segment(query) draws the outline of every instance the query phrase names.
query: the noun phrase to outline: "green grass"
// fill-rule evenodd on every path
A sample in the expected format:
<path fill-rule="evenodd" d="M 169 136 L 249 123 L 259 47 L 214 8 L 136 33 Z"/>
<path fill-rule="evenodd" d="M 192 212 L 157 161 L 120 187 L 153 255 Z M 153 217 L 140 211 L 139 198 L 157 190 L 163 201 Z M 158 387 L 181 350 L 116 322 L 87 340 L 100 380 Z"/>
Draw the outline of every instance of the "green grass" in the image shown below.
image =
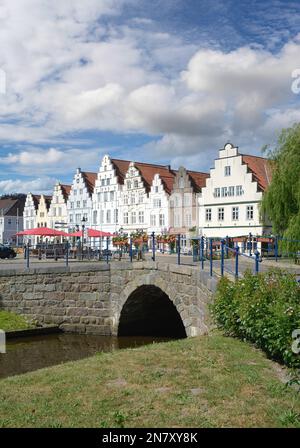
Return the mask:
<path fill-rule="evenodd" d="M 209 336 L 151 345 L 143 347 L 99 354 L 93 357 L 1 380 L 0 385 L 0 427 L 223 427 L 300 427 L 300 396 L 293 388 L 285 386 L 278 376 L 279 366 L 266 358 L 263 353 L 246 343 L 215 333 Z"/>
<path fill-rule="evenodd" d="M 32 328 L 35 326 L 29 323 L 28 323 L 24 317 L 10 312 L 1 310 L 0 313 L 0 329 L 5 331 L 22 330 Z"/>

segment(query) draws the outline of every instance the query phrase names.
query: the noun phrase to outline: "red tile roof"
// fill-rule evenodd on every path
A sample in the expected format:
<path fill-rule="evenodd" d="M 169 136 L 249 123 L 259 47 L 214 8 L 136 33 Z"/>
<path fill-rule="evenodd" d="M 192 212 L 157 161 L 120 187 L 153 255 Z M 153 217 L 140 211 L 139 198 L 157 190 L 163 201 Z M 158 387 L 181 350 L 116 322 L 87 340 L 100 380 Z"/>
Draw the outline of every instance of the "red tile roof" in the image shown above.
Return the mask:
<path fill-rule="evenodd" d="M 192 171 L 187 170 L 187 174 L 189 175 L 193 187 L 196 192 L 201 192 L 202 188 L 206 186 L 206 179 L 210 177 L 210 176 L 208 173 Z"/>
<path fill-rule="evenodd" d="M 61 189 L 63 196 L 65 200 L 66 202 L 67 200 L 71 190 L 71 185 L 60 184 Z"/>
<path fill-rule="evenodd" d="M 37 210 L 41 196 L 41 195 L 32 194 L 33 201 L 35 209 Z"/>
<path fill-rule="evenodd" d="M 82 175 L 84 179 L 88 190 L 90 194 L 92 194 L 95 186 L 95 184 L 97 177 L 97 173 L 87 172 L 81 172 Z"/>
<path fill-rule="evenodd" d="M 253 178 L 258 184 L 259 190 L 265 191 L 271 181 L 272 177 L 272 172 L 270 162 L 268 159 L 262 157 L 249 155 L 242 155 L 242 162 L 247 165 L 251 173 L 252 171 Z"/>

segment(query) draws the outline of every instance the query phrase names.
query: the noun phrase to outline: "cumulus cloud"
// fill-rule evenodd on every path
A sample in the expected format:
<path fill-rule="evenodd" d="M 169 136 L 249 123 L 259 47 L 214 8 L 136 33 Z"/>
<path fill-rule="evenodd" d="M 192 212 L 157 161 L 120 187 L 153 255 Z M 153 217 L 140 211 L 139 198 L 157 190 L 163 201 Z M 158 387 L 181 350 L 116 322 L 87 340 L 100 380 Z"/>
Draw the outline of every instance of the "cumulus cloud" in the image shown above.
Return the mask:
<path fill-rule="evenodd" d="M 128 21 L 112 22 L 113 18 L 122 13 L 123 7 L 135 0 L 66 0 L 62 2 L 46 0 L 5 0 L 0 11 L 0 36 L 1 44 L 0 67 L 6 72 L 7 94 L 0 97 L 0 142 L 21 142 L 25 147 L 0 156 L 0 163 L 22 174 L 31 166 L 44 175 L 74 169 L 74 162 L 86 169 L 97 170 L 102 151 L 95 149 L 95 141 L 87 159 L 85 150 L 79 146 L 80 133 L 93 130 L 130 135 L 143 133 L 154 138 L 153 143 L 142 146 L 137 150 L 143 159 L 148 150 L 158 160 L 172 159 L 177 165 L 184 161 L 200 168 L 206 159 L 201 154 L 211 155 L 229 139 L 246 151 L 254 152 L 272 140 L 276 131 L 299 120 L 299 97 L 291 92 L 292 74 L 300 60 L 300 37 L 291 40 L 275 53 L 258 46 L 242 46 L 230 51 L 219 48 L 208 48 L 156 28 L 152 20 L 146 17 L 134 17 Z M 29 148 L 25 146 L 49 143 L 48 148 Z"/>
<path fill-rule="evenodd" d="M 0 180 L 0 195 L 10 193 L 22 193 L 27 194 L 28 192 L 37 193 L 49 194 L 53 191 L 53 186 L 55 183 L 55 178 L 47 177 L 40 177 L 33 180 L 10 179 L 6 180 Z"/>

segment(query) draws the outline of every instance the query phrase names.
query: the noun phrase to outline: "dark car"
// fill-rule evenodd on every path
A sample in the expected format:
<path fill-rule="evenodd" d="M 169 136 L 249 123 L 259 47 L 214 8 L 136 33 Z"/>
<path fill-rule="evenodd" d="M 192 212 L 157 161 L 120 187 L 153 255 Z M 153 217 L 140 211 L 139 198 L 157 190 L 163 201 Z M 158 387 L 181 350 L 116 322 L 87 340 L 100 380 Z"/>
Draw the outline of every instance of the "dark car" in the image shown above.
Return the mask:
<path fill-rule="evenodd" d="M 8 258 L 10 259 L 15 258 L 17 254 L 16 253 L 11 247 L 0 244 L 0 259 L 4 259 Z"/>

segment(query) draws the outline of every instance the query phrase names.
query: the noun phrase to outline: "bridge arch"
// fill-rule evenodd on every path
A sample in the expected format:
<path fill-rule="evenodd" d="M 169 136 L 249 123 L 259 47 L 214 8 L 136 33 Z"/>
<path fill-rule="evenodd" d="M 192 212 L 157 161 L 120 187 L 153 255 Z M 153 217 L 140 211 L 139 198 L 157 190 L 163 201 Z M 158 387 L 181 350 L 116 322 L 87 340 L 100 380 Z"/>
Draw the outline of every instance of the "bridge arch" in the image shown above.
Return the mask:
<path fill-rule="evenodd" d="M 156 271 L 146 275 L 142 275 L 138 277 L 133 281 L 129 282 L 122 291 L 114 307 L 113 318 L 113 334 L 120 335 L 141 333 L 140 330 L 142 328 L 151 335 L 170 336 L 182 337 L 191 336 L 189 328 L 191 324 L 184 301 L 181 296 L 175 288 L 170 282 L 166 282 Z M 156 308 L 157 312 L 151 313 L 151 307 Z M 153 325 L 158 318 L 157 326 Z M 127 331 L 131 327 L 134 331 Z M 164 323 L 165 332 L 162 331 Z"/>

